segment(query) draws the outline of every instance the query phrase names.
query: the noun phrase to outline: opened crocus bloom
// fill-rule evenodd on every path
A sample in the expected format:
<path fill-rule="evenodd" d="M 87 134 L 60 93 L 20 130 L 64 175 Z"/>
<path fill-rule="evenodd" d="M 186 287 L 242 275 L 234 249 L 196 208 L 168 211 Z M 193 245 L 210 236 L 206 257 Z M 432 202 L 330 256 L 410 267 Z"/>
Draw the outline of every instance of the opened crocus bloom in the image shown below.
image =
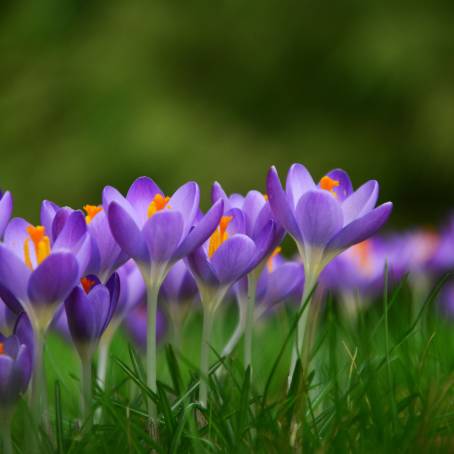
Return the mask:
<path fill-rule="evenodd" d="M 325 175 L 317 185 L 302 164 L 293 164 L 288 173 L 285 192 L 282 186 L 275 168 L 270 169 L 267 179 L 267 190 L 271 207 L 277 219 L 295 239 L 305 266 L 306 279 L 310 278 L 312 286 L 323 268 L 337 255 L 351 246 L 368 238 L 377 232 L 386 222 L 392 210 L 392 204 L 388 202 L 376 208 L 379 190 L 378 183 L 374 181 L 369 181 L 354 191 L 348 174 L 342 170 L 334 170 Z"/>
<path fill-rule="evenodd" d="M 4 300 L 14 310 L 11 302 L 16 299 L 29 316 L 34 328 L 44 332 L 51 320 L 57 308 L 63 301 L 75 285 L 88 264 L 90 253 L 90 247 L 84 217 L 81 212 L 68 213 L 65 209 L 58 209 L 55 214 L 53 221 L 46 226 L 32 226 L 22 218 L 14 218 L 8 225 L 5 232 L 4 243 L 0 245 L 0 286 L 15 298 Z"/>
<path fill-rule="evenodd" d="M 222 211 L 222 205 L 218 202 L 202 219 L 196 219 L 199 212 L 199 189 L 197 183 L 189 182 L 182 186 L 171 196 L 165 196 L 159 188 L 150 178 L 142 177 L 134 181 L 125 198 L 117 190 L 111 187 L 105 187 L 103 195 L 103 206 L 108 208 L 108 214 L 109 224 L 114 237 L 123 251 L 137 262 L 143 273 L 147 284 L 154 282 L 161 284 L 170 267 L 177 261 L 202 244 L 211 234 L 218 224 Z"/>

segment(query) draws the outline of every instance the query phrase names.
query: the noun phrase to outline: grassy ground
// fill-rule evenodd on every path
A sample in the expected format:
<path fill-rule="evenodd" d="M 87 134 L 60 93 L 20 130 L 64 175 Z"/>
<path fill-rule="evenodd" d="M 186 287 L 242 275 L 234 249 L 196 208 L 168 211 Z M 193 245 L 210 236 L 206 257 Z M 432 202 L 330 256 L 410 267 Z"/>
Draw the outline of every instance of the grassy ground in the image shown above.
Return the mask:
<path fill-rule="evenodd" d="M 157 402 L 160 414 L 159 427 L 150 435 L 145 401 L 150 394 L 145 385 L 141 355 L 132 348 L 123 336 L 116 337 L 112 350 L 107 391 L 95 390 L 94 406 L 102 408 L 102 421 L 90 427 L 78 419 L 79 392 L 78 362 L 70 347 L 54 336 L 49 339 L 46 355 L 52 436 L 41 436 L 40 452 L 117 453 L 156 452 L 160 453 L 211 452 L 233 453 L 262 452 L 266 453 L 309 452 L 454 452 L 454 345 L 453 326 L 435 314 L 433 297 L 417 303 L 404 281 L 389 297 L 375 303 L 354 320 L 345 318 L 334 301 L 329 301 L 323 311 L 314 344 L 307 388 L 297 372 L 291 388 L 287 393 L 287 371 L 290 350 L 288 339 L 297 313 L 290 308 L 257 325 L 255 333 L 253 371 L 242 371 L 241 346 L 224 363 L 224 372 L 218 377 L 213 372 L 210 382 L 210 399 L 207 411 L 198 407 L 197 400 L 197 369 L 201 321 L 198 313 L 186 325 L 181 348 L 175 349 L 167 345 L 161 345 L 158 375 L 160 381 L 157 395 L 150 396 Z M 30 422 L 25 402 L 21 403 L 14 419 L 13 438 L 18 452 L 28 452 L 34 429 Z M 212 349 L 219 351 L 235 322 L 235 311 L 228 309 L 218 315 Z M 220 364 L 212 352 L 213 369 Z"/>

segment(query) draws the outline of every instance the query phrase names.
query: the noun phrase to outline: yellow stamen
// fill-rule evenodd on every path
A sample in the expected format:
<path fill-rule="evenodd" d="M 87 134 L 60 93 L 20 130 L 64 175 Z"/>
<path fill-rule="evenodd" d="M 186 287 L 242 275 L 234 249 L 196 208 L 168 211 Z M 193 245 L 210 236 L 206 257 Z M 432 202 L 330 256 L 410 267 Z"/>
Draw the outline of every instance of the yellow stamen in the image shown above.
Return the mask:
<path fill-rule="evenodd" d="M 94 280 L 87 277 L 83 277 L 80 281 L 83 288 L 86 294 L 88 294 L 95 284 L 96 283 Z"/>
<path fill-rule="evenodd" d="M 33 270 L 33 267 L 30 252 L 30 240 L 32 241 L 34 246 L 36 259 L 38 265 L 44 261 L 49 255 L 51 250 L 49 237 L 45 235 L 45 228 L 42 226 L 28 226 L 26 230 L 29 236 L 24 242 L 24 261 L 27 267 Z"/>
<path fill-rule="evenodd" d="M 166 207 L 171 208 L 168 204 L 170 197 L 167 196 L 165 197 L 158 193 L 154 197 L 148 208 L 148 213 L 147 211 L 148 218 L 152 217 L 156 212 L 160 211 Z"/>
<path fill-rule="evenodd" d="M 271 273 L 273 271 L 274 265 L 274 259 L 282 250 L 282 248 L 280 247 L 276 247 L 269 257 L 267 261 L 267 268 L 269 273 Z"/>
<path fill-rule="evenodd" d="M 4 349 L 4 345 L 1 341 L 0 343 L 0 356 L 2 353 L 3 355 L 5 351 Z"/>
<path fill-rule="evenodd" d="M 263 194 L 263 196 L 266 202 L 267 201 L 268 203 L 269 199 L 269 198 L 267 194 Z"/>
<path fill-rule="evenodd" d="M 232 220 L 234 216 L 223 216 L 220 221 L 219 226 L 211 236 L 209 242 L 208 252 L 208 256 L 210 259 L 217 250 L 228 238 L 228 234 L 227 230 L 228 226 Z"/>
<path fill-rule="evenodd" d="M 321 189 L 326 190 L 331 193 L 335 196 L 337 196 L 337 195 L 334 190 L 334 188 L 338 188 L 340 184 L 339 181 L 333 179 L 328 176 L 324 176 L 320 181 L 319 185 Z"/>
<path fill-rule="evenodd" d="M 99 212 L 100 212 L 104 209 L 100 206 L 92 205 L 85 205 L 83 208 L 84 210 L 87 214 L 85 218 L 86 219 L 86 223 L 89 224 Z"/>

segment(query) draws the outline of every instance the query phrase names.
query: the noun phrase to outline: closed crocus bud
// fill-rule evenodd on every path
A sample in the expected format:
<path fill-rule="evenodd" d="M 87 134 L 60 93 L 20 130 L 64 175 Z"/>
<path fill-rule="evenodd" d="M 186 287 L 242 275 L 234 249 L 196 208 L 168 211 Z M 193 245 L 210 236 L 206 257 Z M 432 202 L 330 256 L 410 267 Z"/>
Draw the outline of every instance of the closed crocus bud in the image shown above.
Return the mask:
<path fill-rule="evenodd" d="M 0 336 L 0 410 L 4 412 L 11 408 L 26 390 L 30 381 L 32 370 L 32 364 L 30 351 L 26 345 L 20 341 L 18 336 L 14 335 L 7 337 Z"/>
<path fill-rule="evenodd" d="M 118 301 L 119 289 L 119 279 L 116 273 L 109 280 L 106 285 L 100 284 L 95 277 L 86 277 L 81 280 L 81 285 L 74 288 L 65 302 L 65 308 L 69 329 L 74 343 L 81 357 L 86 358 L 92 355 L 95 350 L 102 335 L 110 322 Z"/>
<path fill-rule="evenodd" d="M 11 217 L 13 209 L 13 202 L 11 194 L 8 190 L 4 193 L 0 191 L 0 239 L 2 238 L 6 227 Z"/>

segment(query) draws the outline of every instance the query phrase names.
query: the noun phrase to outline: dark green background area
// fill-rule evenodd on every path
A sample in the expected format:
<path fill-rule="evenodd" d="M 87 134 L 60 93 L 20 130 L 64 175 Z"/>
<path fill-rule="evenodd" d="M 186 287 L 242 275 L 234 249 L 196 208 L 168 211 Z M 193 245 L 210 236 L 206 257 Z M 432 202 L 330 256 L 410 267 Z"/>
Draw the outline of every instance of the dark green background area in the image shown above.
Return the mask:
<path fill-rule="evenodd" d="M 112 184 L 125 191 L 134 178 L 143 174 L 151 175 L 167 193 L 190 178 L 200 182 L 206 208 L 210 183 L 217 178 L 230 191 L 264 190 L 266 170 L 275 163 L 283 175 L 291 162 L 304 162 L 317 178 L 333 166 L 348 169 L 355 184 L 374 177 L 382 183 L 382 199 L 396 202 L 393 225 L 434 224 L 454 205 L 454 2 L 394 2 L 349 0 L 340 2 L 272 0 L 188 1 L 162 0 L 149 1 L 12 0 L 0 2 L 0 186 L 14 191 L 17 213 L 37 220 L 39 201 L 44 198 L 75 206 L 98 202 L 103 185 Z"/>

